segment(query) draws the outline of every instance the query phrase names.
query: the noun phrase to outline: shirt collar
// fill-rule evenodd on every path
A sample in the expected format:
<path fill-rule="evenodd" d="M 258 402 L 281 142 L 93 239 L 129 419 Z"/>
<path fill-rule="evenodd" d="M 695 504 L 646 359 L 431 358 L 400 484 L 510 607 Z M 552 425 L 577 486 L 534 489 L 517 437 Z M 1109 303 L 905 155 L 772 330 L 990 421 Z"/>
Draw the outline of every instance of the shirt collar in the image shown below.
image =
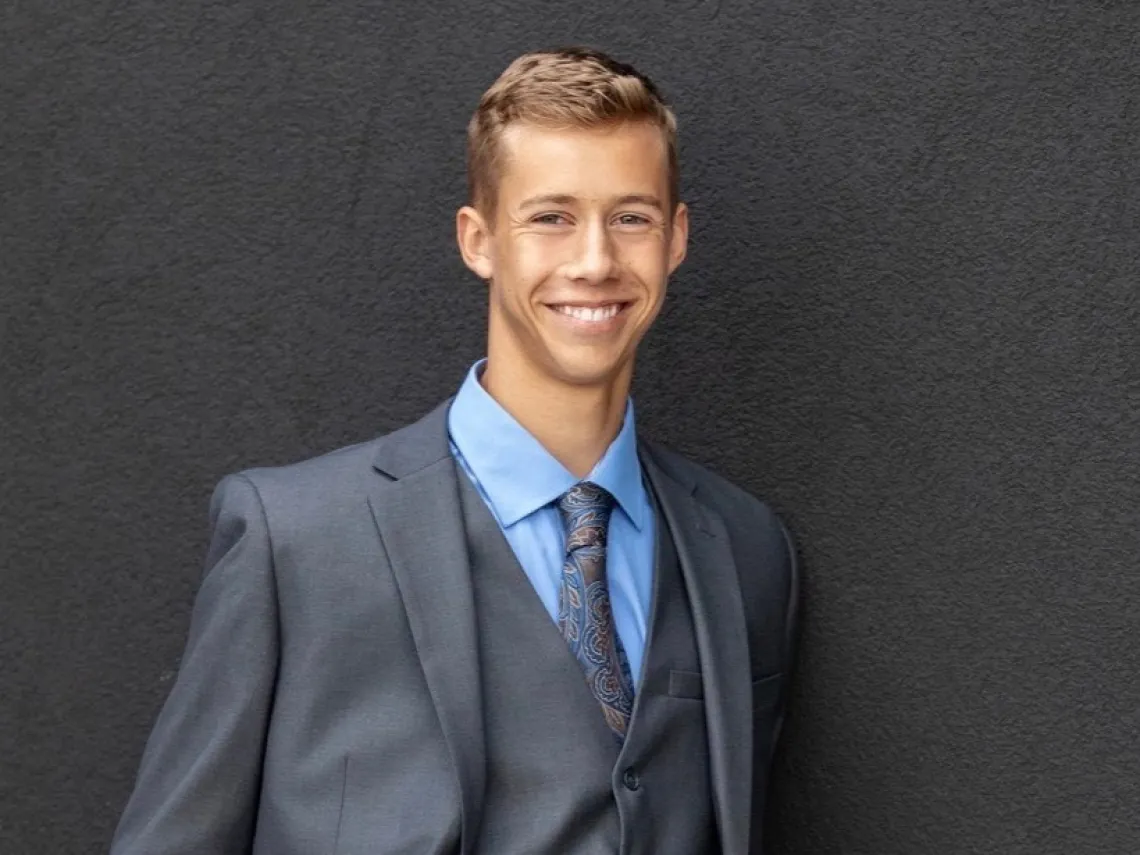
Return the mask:
<path fill-rule="evenodd" d="M 490 501 L 503 526 L 508 527 L 555 500 L 579 481 L 484 389 L 479 380 L 486 362 L 484 357 L 472 364 L 449 410 L 448 425 L 450 437 Z M 621 430 L 586 479 L 608 490 L 638 530 L 644 526 L 647 505 L 638 457 L 633 398 L 628 396 Z"/>

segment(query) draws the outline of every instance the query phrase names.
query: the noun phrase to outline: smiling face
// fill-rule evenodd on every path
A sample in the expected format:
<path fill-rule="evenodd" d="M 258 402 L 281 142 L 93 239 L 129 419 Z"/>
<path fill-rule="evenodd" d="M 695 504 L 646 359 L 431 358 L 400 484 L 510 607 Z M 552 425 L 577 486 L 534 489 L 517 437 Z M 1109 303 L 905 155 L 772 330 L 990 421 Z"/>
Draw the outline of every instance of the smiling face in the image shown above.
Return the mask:
<path fill-rule="evenodd" d="M 669 176 L 666 146 L 660 130 L 649 122 L 632 121 L 578 129 L 551 129 L 529 124 L 512 124 L 503 130 L 500 180 L 491 222 L 470 206 L 460 210 L 457 221 L 459 243 L 466 265 L 490 283 L 489 365 L 510 365 L 512 374 L 524 373 L 536 380 L 570 385 L 629 386 L 636 348 L 660 312 L 668 277 L 684 258 L 689 229 L 685 205 L 669 210 Z"/>

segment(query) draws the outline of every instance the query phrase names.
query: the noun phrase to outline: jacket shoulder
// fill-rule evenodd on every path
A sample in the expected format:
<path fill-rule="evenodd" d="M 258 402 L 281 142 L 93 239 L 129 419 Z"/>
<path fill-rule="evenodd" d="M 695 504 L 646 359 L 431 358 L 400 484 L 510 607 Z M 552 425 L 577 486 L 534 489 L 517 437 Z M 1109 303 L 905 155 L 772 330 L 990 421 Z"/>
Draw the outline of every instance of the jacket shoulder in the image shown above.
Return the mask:
<path fill-rule="evenodd" d="M 735 556 L 749 625 L 755 631 L 760 627 L 780 626 L 784 629 L 781 643 L 783 669 L 791 670 L 793 641 L 798 623 L 800 576 L 796 545 L 787 527 L 768 503 L 710 468 L 660 444 L 651 447 L 660 465 L 680 480 L 696 485 L 696 496 L 720 514 L 725 523 Z M 767 641 L 757 643 L 755 655 L 759 661 L 769 646 Z M 779 612 L 767 612 L 768 603 Z M 777 667 L 773 662 L 770 671 Z"/>
<path fill-rule="evenodd" d="M 359 477 L 361 472 L 369 472 L 378 446 L 385 438 L 382 436 L 338 448 L 306 458 L 282 464 L 246 468 L 234 474 L 249 480 L 263 493 L 309 487 L 324 483 L 345 483 Z"/>
<path fill-rule="evenodd" d="M 654 441 L 646 442 L 661 466 L 682 482 L 695 484 L 700 498 L 728 516 L 735 517 L 742 512 L 754 515 L 758 514 L 767 521 L 779 525 L 778 517 L 767 501 L 707 466 L 669 447 Z"/>
<path fill-rule="evenodd" d="M 790 576 L 795 577 L 797 570 L 796 545 L 788 527 L 768 502 L 705 465 L 659 443 L 647 442 L 659 465 L 680 481 L 696 485 L 696 497 L 716 511 L 723 519 L 734 542 L 745 546 L 746 553 L 779 556 L 779 564 L 785 567 Z"/>

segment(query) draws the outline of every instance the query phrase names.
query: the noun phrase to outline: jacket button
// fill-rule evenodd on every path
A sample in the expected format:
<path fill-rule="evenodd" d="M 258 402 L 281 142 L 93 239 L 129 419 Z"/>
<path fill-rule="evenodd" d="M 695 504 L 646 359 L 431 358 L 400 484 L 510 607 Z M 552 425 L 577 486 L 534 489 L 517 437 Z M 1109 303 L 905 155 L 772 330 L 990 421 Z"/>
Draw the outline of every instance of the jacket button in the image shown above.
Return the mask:
<path fill-rule="evenodd" d="M 623 784 L 628 790 L 635 791 L 639 789 L 640 785 L 640 778 L 637 772 L 632 768 L 626 768 L 623 773 L 622 778 Z"/>

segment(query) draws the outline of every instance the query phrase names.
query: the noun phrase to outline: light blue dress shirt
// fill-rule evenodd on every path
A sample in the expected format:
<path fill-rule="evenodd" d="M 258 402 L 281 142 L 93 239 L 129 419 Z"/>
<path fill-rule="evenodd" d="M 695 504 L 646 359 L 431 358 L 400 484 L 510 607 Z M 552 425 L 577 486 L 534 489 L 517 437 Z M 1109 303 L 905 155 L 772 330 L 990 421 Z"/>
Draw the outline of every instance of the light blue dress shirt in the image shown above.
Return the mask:
<path fill-rule="evenodd" d="M 452 454 L 469 476 L 493 514 L 545 608 L 557 626 L 558 601 L 566 532 L 556 505 L 559 497 L 579 481 L 484 389 L 479 381 L 486 358 L 473 363 L 447 414 Z M 626 651 L 635 686 L 639 683 L 652 599 L 655 523 L 638 458 L 633 403 L 629 397 L 621 430 L 586 479 L 606 489 L 616 498 L 607 538 L 607 576 L 616 630 Z"/>

